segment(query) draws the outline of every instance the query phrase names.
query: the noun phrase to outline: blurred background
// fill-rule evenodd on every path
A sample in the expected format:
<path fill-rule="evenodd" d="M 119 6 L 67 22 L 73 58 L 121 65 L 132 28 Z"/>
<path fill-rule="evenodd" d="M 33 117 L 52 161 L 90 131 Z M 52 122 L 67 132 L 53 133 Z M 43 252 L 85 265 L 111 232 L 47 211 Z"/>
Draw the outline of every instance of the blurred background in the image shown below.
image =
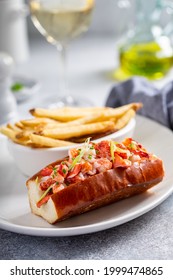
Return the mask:
<path fill-rule="evenodd" d="M 85 97 L 94 105 L 104 105 L 112 87 L 117 83 L 134 76 L 142 76 L 152 81 L 152 83 L 160 87 L 172 79 L 173 53 L 172 35 L 173 33 L 173 2 L 168 0 L 152 0 L 148 1 L 140 0 L 95 0 L 95 5 L 89 30 L 70 42 L 68 48 L 68 74 L 70 89 L 73 95 Z M 51 96 L 59 95 L 59 91 L 60 77 L 58 73 L 60 63 L 58 59 L 57 51 L 54 46 L 47 42 L 33 24 L 28 7 L 29 0 L 0 0 L 0 52 L 5 52 L 14 58 L 13 73 L 13 83 L 19 82 L 19 87 L 16 88 L 15 96 L 19 105 L 25 101 L 25 108 L 21 106 L 21 110 L 25 110 L 31 106 L 44 105 Z M 25 84 L 27 92 L 19 91 L 21 83 Z M 12 7 L 17 11 L 9 16 L 8 11 Z M 18 7 L 22 7 L 22 11 L 18 12 Z M 22 6 L 26 3 L 26 7 Z"/>

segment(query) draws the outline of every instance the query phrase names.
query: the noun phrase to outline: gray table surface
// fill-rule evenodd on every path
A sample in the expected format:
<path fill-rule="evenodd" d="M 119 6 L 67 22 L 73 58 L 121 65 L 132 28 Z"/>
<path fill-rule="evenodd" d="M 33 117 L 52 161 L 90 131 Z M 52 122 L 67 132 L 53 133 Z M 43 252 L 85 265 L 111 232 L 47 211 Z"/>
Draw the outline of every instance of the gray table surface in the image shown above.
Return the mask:
<path fill-rule="evenodd" d="M 69 237 L 38 237 L 12 233 L 4 230 L 0 230 L 0 259 L 58 259 L 56 260 L 65 259 L 69 260 L 74 259 L 111 259 L 173 259 L 173 194 L 168 199 L 151 211 L 129 222 L 114 228 L 95 233 Z M 106 75 L 115 65 L 114 54 L 115 48 L 115 43 L 114 38 L 100 39 L 102 38 L 83 38 L 85 39 L 73 43 L 70 52 L 71 57 L 70 61 L 69 74 L 75 93 L 85 95 L 97 106 L 103 105 L 110 89 L 114 82 L 110 80 L 106 79 Z M 25 116 L 27 109 L 39 104 L 41 98 L 47 97 L 47 92 L 56 94 L 57 86 L 55 82 L 57 73 L 55 60 L 56 54 L 55 49 L 44 42 L 36 41 L 31 46 L 31 56 L 29 61 L 22 65 L 16 66 L 15 74 L 33 77 L 42 83 L 42 87 L 39 94 L 25 103 L 19 104 L 19 111 L 21 116 Z M 80 63 L 75 63 L 75 61 L 80 61 Z"/>

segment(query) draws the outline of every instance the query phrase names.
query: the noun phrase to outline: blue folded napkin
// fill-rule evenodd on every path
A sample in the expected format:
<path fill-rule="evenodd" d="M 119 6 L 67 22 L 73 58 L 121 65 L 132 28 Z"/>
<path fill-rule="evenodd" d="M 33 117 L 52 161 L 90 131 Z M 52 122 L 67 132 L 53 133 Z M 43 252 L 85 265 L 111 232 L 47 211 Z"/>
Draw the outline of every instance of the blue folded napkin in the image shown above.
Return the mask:
<path fill-rule="evenodd" d="M 134 77 L 134 78 L 127 80 L 124 82 L 115 85 L 112 89 L 108 97 L 106 102 L 106 106 L 111 107 L 118 107 L 124 105 L 128 103 L 137 102 L 142 102 L 144 107 L 137 112 L 142 115 L 152 119 L 164 125 L 173 130 L 173 81 L 170 82 L 161 89 L 156 88 L 152 83 L 143 78 L 138 77 Z"/>

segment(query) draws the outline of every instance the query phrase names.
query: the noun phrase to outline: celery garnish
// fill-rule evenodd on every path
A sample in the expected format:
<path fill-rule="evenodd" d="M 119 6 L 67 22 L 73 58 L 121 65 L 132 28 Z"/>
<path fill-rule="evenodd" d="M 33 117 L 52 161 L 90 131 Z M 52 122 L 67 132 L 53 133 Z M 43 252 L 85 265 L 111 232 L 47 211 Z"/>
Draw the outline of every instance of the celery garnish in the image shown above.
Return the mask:
<path fill-rule="evenodd" d="M 115 149 L 115 145 L 113 141 L 111 141 L 110 144 L 110 151 L 112 160 L 114 163 L 115 156 L 114 155 Z"/>
<path fill-rule="evenodd" d="M 72 163 L 69 167 L 69 171 L 70 170 L 80 161 L 83 156 L 85 151 L 83 150 L 81 150 L 78 156 L 74 159 Z"/>
<path fill-rule="evenodd" d="M 52 188 L 52 184 L 42 195 L 38 201 L 37 203 L 39 203 L 47 194 L 51 189 Z"/>
<path fill-rule="evenodd" d="M 35 180 L 36 185 L 38 185 L 38 175 Z"/>
<path fill-rule="evenodd" d="M 80 161 L 82 158 L 87 148 L 89 148 L 89 146 L 90 138 L 87 138 L 84 144 L 84 148 L 83 146 L 82 149 L 77 149 L 81 151 L 80 152 L 78 156 L 74 159 L 72 163 L 69 167 L 69 172 L 79 161 L 80 163 Z"/>

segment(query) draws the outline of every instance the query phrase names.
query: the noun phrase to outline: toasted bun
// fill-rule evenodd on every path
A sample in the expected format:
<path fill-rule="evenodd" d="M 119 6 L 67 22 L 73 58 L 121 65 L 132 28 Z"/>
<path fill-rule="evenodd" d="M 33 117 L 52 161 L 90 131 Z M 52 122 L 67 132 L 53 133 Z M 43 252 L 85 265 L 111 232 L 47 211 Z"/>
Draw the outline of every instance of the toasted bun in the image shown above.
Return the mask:
<path fill-rule="evenodd" d="M 162 161 L 159 159 L 154 157 L 150 160 L 143 160 L 138 163 L 135 163 L 131 166 L 127 168 L 118 167 L 96 175 L 89 177 L 83 181 L 71 185 L 55 194 L 52 194 L 47 203 L 38 208 L 36 204 L 40 197 L 42 192 L 39 189 L 35 179 L 39 173 L 35 174 L 32 178 L 27 181 L 28 192 L 31 209 L 33 213 L 42 217 L 50 223 L 52 224 L 78 214 L 92 210 L 109 204 L 141 193 L 146 191 L 163 180 L 164 172 Z M 60 161 L 51 164 L 56 166 Z"/>

